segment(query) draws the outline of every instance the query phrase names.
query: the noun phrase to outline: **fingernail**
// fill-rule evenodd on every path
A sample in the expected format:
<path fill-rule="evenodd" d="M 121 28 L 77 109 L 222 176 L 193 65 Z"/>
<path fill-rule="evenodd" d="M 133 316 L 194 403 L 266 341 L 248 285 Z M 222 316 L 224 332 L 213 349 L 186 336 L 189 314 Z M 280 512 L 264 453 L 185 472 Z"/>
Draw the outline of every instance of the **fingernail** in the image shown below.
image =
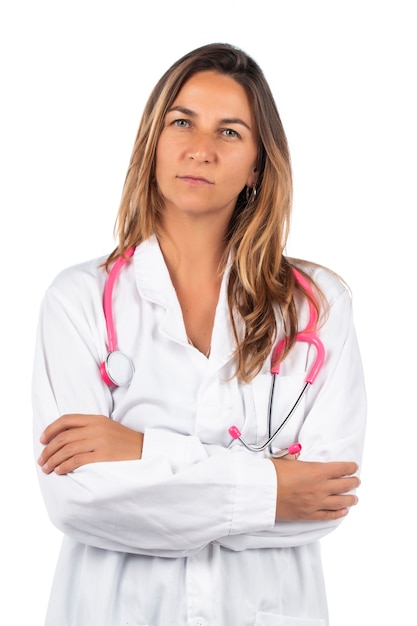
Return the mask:
<path fill-rule="evenodd" d="M 39 439 L 41 443 L 45 443 L 46 441 L 45 437 L 45 433 L 43 432 L 40 437 Z"/>

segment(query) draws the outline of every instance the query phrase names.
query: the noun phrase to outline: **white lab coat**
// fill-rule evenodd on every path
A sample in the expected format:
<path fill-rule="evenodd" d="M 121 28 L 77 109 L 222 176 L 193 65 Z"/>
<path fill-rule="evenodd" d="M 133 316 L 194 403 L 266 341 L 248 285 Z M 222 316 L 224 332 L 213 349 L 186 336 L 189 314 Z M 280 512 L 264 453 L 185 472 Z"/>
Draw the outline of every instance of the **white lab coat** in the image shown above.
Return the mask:
<path fill-rule="evenodd" d="M 231 439 L 227 429 L 235 423 L 249 442 L 263 441 L 267 431 L 267 409 L 270 381 L 269 362 L 251 384 L 242 384 L 234 377 L 233 342 L 226 297 L 226 277 L 222 284 L 208 359 L 188 343 L 178 300 L 155 237 L 137 247 L 133 258 L 122 270 L 114 289 L 113 308 L 119 348 L 134 360 L 135 372 L 130 388 L 108 389 L 99 376 L 99 365 L 106 356 L 106 330 L 101 301 L 106 275 L 98 259 L 63 271 L 48 289 L 41 310 L 33 379 L 35 455 L 40 455 L 39 435 L 50 422 L 65 413 L 103 414 L 145 434 L 142 460 L 88 464 L 65 476 L 38 474 L 49 517 L 64 535 L 45 624 L 54 626 L 326 626 L 328 619 L 318 540 L 336 527 L 338 522 L 275 522 L 276 476 L 273 464 L 262 454 L 253 454 Z M 279 448 L 300 440 L 303 460 L 361 460 L 364 431 L 365 398 L 362 368 L 352 320 L 350 294 L 338 279 L 325 269 L 310 269 L 330 302 L 330 314 L 320 333 L 326 349 L 325 367 L 277 441 Z M 300 342 L 282 366 L 275 390 L 273 422 L 279 425 L 299 393 L 315 350 Z M 305 303 L 300 310 L 304 324 L 308 315 Z"/>

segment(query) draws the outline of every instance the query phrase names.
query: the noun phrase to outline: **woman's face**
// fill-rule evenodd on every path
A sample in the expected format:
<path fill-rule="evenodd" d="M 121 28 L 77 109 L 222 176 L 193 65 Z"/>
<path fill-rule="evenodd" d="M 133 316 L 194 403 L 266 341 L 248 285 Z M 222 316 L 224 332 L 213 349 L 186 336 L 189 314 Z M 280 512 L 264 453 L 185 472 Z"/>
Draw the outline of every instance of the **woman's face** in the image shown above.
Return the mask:
<path fill-rule="evenodd" d="M 229 76 L 212 71 L 196 73 L 184 85 L 167 113 L 156 150 L 156 182 L 165 203 L 165 212 L 179 212 L 195 216 L 219 214 L 227 220 L 231 217 L 239 194 L 245 186 L 251 187 L 256 183 L 257 134 L 251 108 L 244 88 Z"/>

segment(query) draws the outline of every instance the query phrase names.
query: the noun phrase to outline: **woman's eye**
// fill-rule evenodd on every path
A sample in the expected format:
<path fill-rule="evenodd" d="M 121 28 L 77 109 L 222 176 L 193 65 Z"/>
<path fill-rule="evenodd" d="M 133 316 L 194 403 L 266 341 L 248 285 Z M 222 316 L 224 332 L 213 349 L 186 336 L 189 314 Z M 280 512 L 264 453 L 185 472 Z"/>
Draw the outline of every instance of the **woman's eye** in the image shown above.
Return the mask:
<path fill-rule="evenodd" d="M 174 120 L 173 125 L 182 128 L 184 128 L 189 126 L 189 122 L 187 120 L 183 119 L 176 119 L 178 120 Z"/>
<path fill-rule="evenodd" d="M 239 136 L 238 132 L 232 129 L 225 129 L 222 131 L 225 136 L 231 138 L 239 137 Z"/>

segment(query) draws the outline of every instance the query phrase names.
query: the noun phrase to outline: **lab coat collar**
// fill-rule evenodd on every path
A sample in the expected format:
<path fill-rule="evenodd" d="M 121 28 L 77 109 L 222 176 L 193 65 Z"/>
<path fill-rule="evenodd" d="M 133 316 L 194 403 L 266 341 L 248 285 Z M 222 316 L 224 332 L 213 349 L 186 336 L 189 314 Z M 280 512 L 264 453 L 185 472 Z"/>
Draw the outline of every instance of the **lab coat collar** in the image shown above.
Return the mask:
<path fill-rule="evenodd" d="M 141 296 L 147 300 L 163 306 L 167 308 L 174 298 L 176 300 L 176 294 L 156 236 L 152 235 L 150 238 L 142 242 L 136 249 L 134 255 L 134 266 L 137 286 Z"/>
<path fill-rule="evenodd" d="M 142 242 L 136 249 L 134 255 L 134 268 L 137 287 L 141 297 L 166 309 L 166 313 L 160 329 L 176 343 L 188 344 L 181 308 L 156 236 L 152 235 L 149 239 Z M 229 267 L 227 267 L 223 277 L 215 316 L 209 362 L 211 367 L 218 369 L 230 361 L 234 352 L 235 342 L 231 325 L 227 301 L 227 286 L 229 271 Z"/>

